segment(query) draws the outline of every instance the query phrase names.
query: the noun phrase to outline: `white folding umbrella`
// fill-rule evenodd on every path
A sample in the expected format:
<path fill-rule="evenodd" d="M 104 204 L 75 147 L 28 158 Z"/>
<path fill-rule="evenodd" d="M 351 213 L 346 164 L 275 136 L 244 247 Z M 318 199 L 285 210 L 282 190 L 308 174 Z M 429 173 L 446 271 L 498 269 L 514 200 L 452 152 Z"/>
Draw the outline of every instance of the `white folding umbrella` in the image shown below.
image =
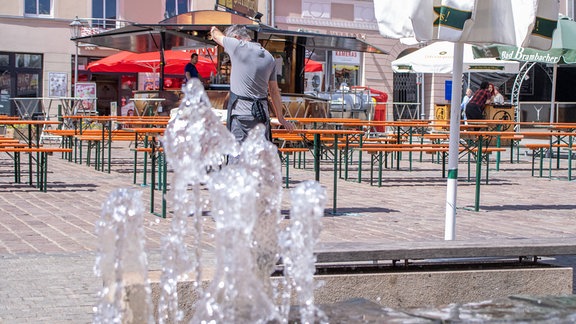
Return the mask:
<path fill-rule="evenodd" d="M 394 72 L 434 73 L 452 73 L 454 54 L 454 44 L 446 41 L 438 41 L 419 49 L 396 60 L 391 63 Z M 475 59 L 473 54 L 472 45 L 465 44 L 463 56 L 463 72 L 486 72 L 509 73 L 518 73 L 520 64 L 516 61 L 501 60 L 493 58 L 481 58 Z"/>
<path fill-rule="evenodd" d="M 553 34 L 551 48 L 546 51 L 542 51 L 519 47 L 493 44 L 485 46 L 479 46 L 473 47 L 473 52 L 475 56 L 486 58 L 487 57 L 493 57 L 506 58 L 526 62 L 538 62 L 542 63 L 553 64 L 552 87 L 551 99 L 550 120 L 551 123 L 555 121 L 555 100 L 557 73 L 557 68 L 559 64 L 576 64 L 576 22 L 565 17 L 558 20 L 557 27 Z"/>
<path fill-rule="evenodd" d="M 418 41 L 444 40 L 454 42 L 453 75 L 462 75 L 463 52 L 464 43 L 496 43 L 545 49 L 550 47 L 552 33 L 555 27 L 558 14 L 558 0 L 406 0 L 402 1 L 374 1 L 375 14 L 381 36 L 393 38 L 415 37 Z M 460 113 L 460 105 L 452 105 L 451 111 L 449 152 L 445 231 L 445 240 L 455 240 L 456 199 L 458 171 L 458 157 Z M 452 96 L 453 102 L 460 102 L 462 82 L 460 77 L 453 78 Z"/>

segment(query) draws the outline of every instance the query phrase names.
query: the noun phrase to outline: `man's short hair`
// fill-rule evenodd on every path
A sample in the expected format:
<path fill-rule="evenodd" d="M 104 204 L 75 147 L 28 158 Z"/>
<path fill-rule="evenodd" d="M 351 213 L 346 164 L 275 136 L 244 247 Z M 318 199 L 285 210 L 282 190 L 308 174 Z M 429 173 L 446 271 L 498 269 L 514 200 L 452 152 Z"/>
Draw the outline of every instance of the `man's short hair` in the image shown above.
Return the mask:
<path fill-rule="evenodd" d="M 226 28 L 224 32 L 225 36 L 230 37 L 234 37 L 239 36 L 241 39 L 246 40 L 251 40 L 251 37 L 247 30 L 245 26 L 239 25 L 232 25 L 227 28 Z"/>
<path fill-rule="evenodd" d="M 191 55 L 191 59 L 192 59 L 198 56 L 198 54 L 196 53 L 192 53 Z"/>

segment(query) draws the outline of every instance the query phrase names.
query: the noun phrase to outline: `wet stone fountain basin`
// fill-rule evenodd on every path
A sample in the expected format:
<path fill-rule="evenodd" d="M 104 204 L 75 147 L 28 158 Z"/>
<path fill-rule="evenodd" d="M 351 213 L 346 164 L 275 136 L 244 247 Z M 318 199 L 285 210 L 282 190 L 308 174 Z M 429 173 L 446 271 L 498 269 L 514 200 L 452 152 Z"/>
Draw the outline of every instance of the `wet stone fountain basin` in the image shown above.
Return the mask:
<path fill-rule="evenodd" d="M 315 281 L 322 284 L 314 292 L 315 302 L 333 318 L 349 318 L 344 316 L 352 316 L 351 321 L 355 322 L 357 318 L 396 319 L 405 320 L 412 317 L 427 321 L 427 315 L 437 319 L 455 315 L 449 312 L 478 313 L 472 316 L 488 316 L 483 313 L 503 314 L 507 319 L 515 313 L 520 320 L 530 314 L 549 315 L 565 317 L 575 312 L 573 290 L 573 269 L 569 267 L 559 267 L 547 264 L 536 256 L 573 254 L 576 249 L 572 240 L 556 238 L 552 239 L 507 239 L 472 241 L 405 242 L 378 244 L 349 243 L 320 243 L 315 250 L 317 260 Z M 196 299 L 192 281 L 179 282 L 178 290 L 186 297 L 179 299 L 180 308 L 185 310 L 186 319 L 193 313 L 193 306 Z M 158 274 L 150 274 L 153 301 L 157 303 L 158 289 Z M 214 269 L 206 268 L 203 285 L 206 286 Z M 552 297 L 512 297 L 508 296 L 569 296 L 559 301 Z M 272 276 L 272 280 L 280 284 L 281 276 Z M 539 305 L 533 301 L 547 300 Z M 396 260 L 374 262 L 374 260 Z M 420 313 L 428 314 L 421 318 Z"/>
<path fill-rule="evenodd" d="M 520 318 L 525 318 L 527 310 L 519 312 L 520 306 L 541 298 L 527 297 L 521 300 L 508 297 L 513 295 L 532 296 L 566 296 L 572 293 L 572 268 L 552 266 L 541 262 L 518 262 L 518 260 L 484 259 L 483 260 L 423 261 L 411 262 L 407 265 L 403 263 L 384 262 L 377 265 L 364 263 L 344 264 L 317 264 L 316 282 L 322 284 L 314 291 L 315 303 L 332 318 L 348 318 L 354 322 L 359 318 L 386 319 L 395 319 L 420 318 L 419 312 L 424 312 L 430 316 L 447 316 L 445 308 L 464 307 L 467 312 L 490 313 L 489 308 L 499 309 L 514 310 Z M 184 310 L 185 318 L 189 319 L 194 312 L 194 304 L 198 299 L 192 281 L 180 281 L 178 285 L 180 309 Z M 151 271 L 150 276 L 153 302 L 157 304 L 159 293 L 159 272 Z M 204 273 L 205 280 L 201 285 L 207 288 L 213 269 L 207 268 Z M 547 306 L 532 304 L 530 312 L 542 313 Z M 555 314 L 560 311 L 569 314 L 576 311 L 571 308 L 554 310 Z M 280 276 L 272 276 L 272 280 L 280 286 Z M 569 303 L 573 306 L 576 302 L 574 295 Z M 496 302 L 491 302 L 495 299 L 502 299 Z M 297 314 L 295 309 L 290 313 Z"/>

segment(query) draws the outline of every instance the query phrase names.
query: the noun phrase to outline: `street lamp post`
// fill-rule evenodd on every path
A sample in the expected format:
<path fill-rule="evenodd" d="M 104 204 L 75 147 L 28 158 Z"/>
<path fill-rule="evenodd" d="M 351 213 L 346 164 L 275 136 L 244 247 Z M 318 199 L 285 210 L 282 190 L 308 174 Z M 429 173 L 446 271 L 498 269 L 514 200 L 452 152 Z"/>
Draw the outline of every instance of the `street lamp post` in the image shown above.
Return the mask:
<path fill-rule="evenodd" d="M 78 81 L 78 53 L 79 55 L 78 41 L 76 41 L 76 38 L 80 37 L 82 24 L 77 15 L 74 20 L 70 23 L 71 41 L 72 39 L 75 43 L 75 51 L 74 72 L 74 87 L 75 87 Z M 75 90 L 74 88 L 74 96 L 76 95 Z"/>

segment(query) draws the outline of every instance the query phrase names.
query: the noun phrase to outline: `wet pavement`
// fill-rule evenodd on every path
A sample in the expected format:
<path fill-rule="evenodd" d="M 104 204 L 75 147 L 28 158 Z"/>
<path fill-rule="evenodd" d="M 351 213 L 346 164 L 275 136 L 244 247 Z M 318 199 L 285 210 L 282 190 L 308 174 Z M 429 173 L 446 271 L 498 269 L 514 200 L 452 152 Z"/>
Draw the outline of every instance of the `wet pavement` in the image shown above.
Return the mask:
<path fill-rule="evenodd" d="M 148 212 L 150 186 L 143 186 L 141 172 L 138 177 L 138 184 L 133 184 L 132 153 L 125 144 L 113 147 L 114 157 L 110 174 L 96 170 L 92 167 L 63 160 L 56 154 L 49 157 L 48 192 L 41 192 L 26 184 L 13 184 L 12 161 L 3 153 L 0 157 L 0 254 L 0 323 L 88 323 L 92 321 L 92 308 L 97 302 L 96 294 L 101 284 L 92 271 L 97 248 L 95 225 L 100 216 L 101 206 L 111 192 L 118 188 L 131 188 L 143 191 L 144 203 Z M 323 221 L 322 242 L 358 242 L 435 241 L 444 239 L 446 180 L 441 177 L 441 165 L 430 162 L 430 155 L 424 154 L 424 162 L 415 161 L 411 172 L 407 161 L 403 159 L 400 169 L 384 170 L 382 187 L 369 185 L 368 155 L 364 157 L 362 184 L 357 182 L 357 166 L 352 164 L 348 180 L 339 179 L 337 190 L 337 214 L 327 213 Z M 474 212 L 475 183 L 467 180 L 468 169 L 465 160 L 460 164 L 457 203 L 456 238 L 460 240 L 472 239 L 523 238 L 576 238 L 576 182 L 567 180 L 566 160 L 562 160 L 561 170 L 552 169 L 552 179 L 531 177 L 530 156 L 521 155 L 521 163 L 509 164 L 507 152 L 498 172 L 491 161 L 488 185 L 481 185 L 480 211 Z M 145 229 L 151 269 L 159 269 L 160 241 L 170 226 L 171 202 L 169 197 L 167 220 L 146 212 Z M 333 184 L 332 162 L 322 163 L 321 183 L 327 190 L 327 212 L 332 210 Z M 291 186 L 314 177 L 310 155 L 305 169 L 290 168 Z M 567 256 L 550 261 L 557 264 L 575 266 L 576 256 Z M 284 189 L 283 209 L 286 214 L 290 208 L 288 189 Z M 208 256 L 213 248 L 213 239 L 206 235 L 205 244 Z M 213 223 L 207 215 L 205 225 L 208 232 L 213 231 Z M 159 212 L 160 196 L 157 192 L 155 202 Z"/>

